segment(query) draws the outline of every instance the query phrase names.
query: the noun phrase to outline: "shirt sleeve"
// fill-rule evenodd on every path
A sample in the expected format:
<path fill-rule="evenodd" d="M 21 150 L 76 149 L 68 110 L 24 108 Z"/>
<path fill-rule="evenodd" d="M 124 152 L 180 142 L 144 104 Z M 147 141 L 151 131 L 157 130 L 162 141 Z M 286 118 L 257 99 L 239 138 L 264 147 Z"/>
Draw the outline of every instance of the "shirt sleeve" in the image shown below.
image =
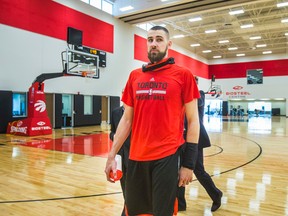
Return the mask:
<path fill-rule="evenodd" d="M 121 100 L 122 102 L 129 106 L 134 107 L 133 96 L 133 86 L 132 82 L 133 78 L 133 71 L 129 76 L 128 80 L 125 86 L 123 94 Z"/>
<path fill-rule="evenodd" d="M 184 73 L 184 80 L 183 91 L 183 95 L 184 103 L 187 103 L 193 100 L 193 99 L 197 99 L 200 98 L 200 95 L 198 87 L 193 74 L 189 70 L 185 70 Z"/>

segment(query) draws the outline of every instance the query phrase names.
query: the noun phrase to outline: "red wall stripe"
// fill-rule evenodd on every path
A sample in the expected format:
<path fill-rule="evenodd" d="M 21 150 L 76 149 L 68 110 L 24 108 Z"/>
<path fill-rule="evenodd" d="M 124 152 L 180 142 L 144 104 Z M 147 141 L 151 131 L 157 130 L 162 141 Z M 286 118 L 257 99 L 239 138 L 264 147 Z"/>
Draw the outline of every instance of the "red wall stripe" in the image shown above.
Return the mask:
<path fill-rule="evenodd" d="M 209 73 L 214 75 L 218 78 L 241 78 L 246 77 L 246 71 L 249 69 L 263 69 L 263 76 L 287 76 L 288 74 L 288 59 L 285 59 L 281 60 L 275 60 L 259 61 L 255 62 L 237 63 L 226 64 L 214 65 L 209 65 Z"/>
<path fill-rule="evenodd" d="M 192 58 L 186 55 L 180 53 L 174 50 L 170 50 L 169 52 L 169 56 L 174 57 L 176 63 L 191 70 L 193 74 L 207 79 L 209 78 L 209 74 L 208 65 Z"/>
<path fill-rule="evenodd" d="M 101 50 L 113 53 L 114 47 L 114 26 L 90 16 L 50 0 L 19 0 L 15 1 L 7 0 L 0 0 L 1 9 L 0 18 L 0 23 L 22 29 L 37 33 L 56 38 L 61 39 L 66 41 L 67 37 L 67 27 L 69 26 L 83 31 L 83 45 L 95 48 Z"/>
<path fill-rule="evenodd" d="M 134 34 L 134 59 L 146 62 L 150 62 L 149 61 L 147 53 L 147 46 L 146 41 L 148 41 L 144 38 Z"/>
<path fill-rule="evenodd" d="M 170 49 L 169 52 L 169 57 L 174 57 L 176 63 L 182 66 L 186 67 L 190 69 L 194 75 L 200 76 L 208 79 L 209 77 L 208 65 L 205 64 L 188 56 L 182 54 L 174 50 Z M 146 39 L 142 37 L 135 35 L 134 36 L 134 59 L 136 59 L 141 61 L 148 62 L 149 61 L 147 55 L 147 48 Z"/>

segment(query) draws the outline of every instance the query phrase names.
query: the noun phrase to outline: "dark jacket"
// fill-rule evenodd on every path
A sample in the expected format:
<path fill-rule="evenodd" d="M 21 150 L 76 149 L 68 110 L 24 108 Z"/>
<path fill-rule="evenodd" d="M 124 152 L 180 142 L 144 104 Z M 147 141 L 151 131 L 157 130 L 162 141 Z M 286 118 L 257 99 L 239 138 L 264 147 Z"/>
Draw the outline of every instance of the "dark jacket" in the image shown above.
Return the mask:
<path fill-rule="evenodd" d="M 198 144 L 198 148 L 204 148 L 212 146 L 207 132 L 204 126 L 203 121 L 204 116 L 205 100 L 205 94 L 201 89 L 200 92 L 200 97 L 198 100 L 198 111 L 200 126 L 200 131 Z M 184 133 L 184 137 L 186 140 L 187 122 L 187 121 L 185 117 L 184 126 L 185 128 Z"/>
<path fill-rule="evenodd" d="M 112 111 L 111 118 L 111 131 L 109 136 L 112 141 L 114 140 L 114 136 L 119 123 L 124 111 L 124 107 L 122 106 L 117 108 L 116 108 Z M 130 134 L 127 139 L 125 141 L 123 145 L 120 150 L 121 152 L 121 149 L 125 148 L 129 150 L 130 146 Z"/>

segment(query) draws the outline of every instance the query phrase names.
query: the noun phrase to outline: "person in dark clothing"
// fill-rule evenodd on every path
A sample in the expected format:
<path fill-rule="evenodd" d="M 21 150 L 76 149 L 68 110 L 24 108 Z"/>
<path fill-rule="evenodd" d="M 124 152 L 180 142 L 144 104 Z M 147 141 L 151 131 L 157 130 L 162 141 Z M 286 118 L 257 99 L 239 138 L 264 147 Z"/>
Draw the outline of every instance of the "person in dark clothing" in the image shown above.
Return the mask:
<path fill-rule="evenodd" d="M 125 183 L 127 170 L 128 164 L 129 155 L 130 145 L 130 134 L 117 154 L 121 155 L 122 159 L 122 171 L 123 175 L 121 179 L 120 180 L 121 187 L 123 194 L 124 201 L 125 202 L 125 186 L 126 187 Z M 124 106 L 119 106 L 121 107 L 116 108 L 112 111 L 111 118 L 111 131 L 109 136 L 112 141 L 114 140 L 114 135 L 124 111 Z M 124 207 L 121 216 L 125 216 L 125 203 L 124 204 Z"/>
<path fill-rule="evenodd" d="M 207 132 L 204 126 L 203 122 L 205 102 L 205 93 L 201 90 L 200 89 L 200 93 L 201 97 L 198 100 L 198 112 L 200 124 L 200 132 L 198 144 L 198 155 L 195 168 L 194 173 L 200 183 L 205 189 L 208 194 L 212 200 L 213 201 L 211 209 L 212 212 L 216 211 L 221 205 L 221 199 L 223 194 L 222 191 L 217 188 L 214 183 L 212 179 L 208 173 L 205 170 L 203 158 L 203 149 L 211 146 L 211 143 Z M 183 187 L 178 190 L 178 205 L 179 211 L 184 210 L 186 210 L 185 189 L 185 187 Z M 185 129 L 186 127 L 186 118 L 184 122 L 185 124 Z M 196 81 L 198 84 L 198 79 L 196 76 Z M 184 137 L 186 135 L 184 130 Z"/>

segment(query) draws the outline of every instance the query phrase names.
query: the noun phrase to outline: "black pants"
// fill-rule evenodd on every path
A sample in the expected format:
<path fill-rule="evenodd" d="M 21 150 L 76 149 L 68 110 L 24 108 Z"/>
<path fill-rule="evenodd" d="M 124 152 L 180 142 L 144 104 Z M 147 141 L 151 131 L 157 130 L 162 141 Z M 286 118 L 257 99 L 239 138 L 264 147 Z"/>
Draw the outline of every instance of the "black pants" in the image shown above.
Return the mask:
<path fill-rule="evenodd" d="M 179 164 L 179 150 L 175 154 L 158 160 L 141 162 L 129 160 L 128 165 L 128 170 L 126 180 L 126 202 L 129 216 L 141 214 L 153 214 L 153 216 L 172 216 L 173 214 L 175 201 L 177 192 Z"/>

